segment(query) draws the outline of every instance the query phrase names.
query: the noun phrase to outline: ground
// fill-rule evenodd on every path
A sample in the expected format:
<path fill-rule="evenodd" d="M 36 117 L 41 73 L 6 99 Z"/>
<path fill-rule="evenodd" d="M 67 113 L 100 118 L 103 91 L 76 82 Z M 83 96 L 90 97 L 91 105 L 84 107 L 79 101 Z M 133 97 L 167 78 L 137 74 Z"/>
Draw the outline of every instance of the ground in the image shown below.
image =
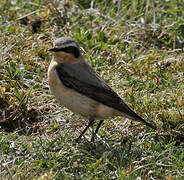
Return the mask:
<path fill-rule="evenodd" d="M 122 1 L 114 0 L 75 1 L 71 0 L 57 1 L 47 0 L 43 1 L 37 0 L 0 0 L 0 109 L 0 175 L 2 179 L 142 179 L 184 179 L 184 66 L 184 5 L 182 0 L 147 1 L 143 0 Z M 82 53 L 91 65 L 99 74 L 122 98 L 125 102 L 147 121 L 156 125 L 158 130 L 153 130 L 140 123 L 120 117 L 106 120 L 100 130 L 94 142 L 89 142 L 91 131 L 87 132 L 80 143 L 76 143 L 75 139 L 89 122 L 65 108 L 60 106 L 50 92 L 47 79 L 47 70 L 51 59 L 51 55 L 48 50 L 52 45 L 53 39 L 64 36 L 69 36 L 79 43 Z"/>

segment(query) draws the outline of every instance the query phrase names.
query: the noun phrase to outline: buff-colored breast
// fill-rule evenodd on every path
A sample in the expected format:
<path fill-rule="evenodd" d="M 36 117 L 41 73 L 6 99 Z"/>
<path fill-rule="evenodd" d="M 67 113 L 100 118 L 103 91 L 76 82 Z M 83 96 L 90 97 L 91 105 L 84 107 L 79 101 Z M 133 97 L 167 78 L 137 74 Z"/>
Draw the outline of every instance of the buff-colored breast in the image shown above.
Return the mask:
<path fill-rule="evenodd" d="M 75 113 L 76 113 L 88 118 L 92 116 L 97 118 L 98 119 L 104 119 L 119 115 L 121 113 L 111 108 L 96 101 L 84 95 L 77 92 L 72 89 L 65 87 L 61 81 L 60 80 L 55 69 L 55 67 L 59 64 L 55 61 L 51 61 L 51 63 L 48 70 L 48 80 L 50 88 L 51 91 L 56 98 L 58 102 L 62 105 L 66 107 Z"/>

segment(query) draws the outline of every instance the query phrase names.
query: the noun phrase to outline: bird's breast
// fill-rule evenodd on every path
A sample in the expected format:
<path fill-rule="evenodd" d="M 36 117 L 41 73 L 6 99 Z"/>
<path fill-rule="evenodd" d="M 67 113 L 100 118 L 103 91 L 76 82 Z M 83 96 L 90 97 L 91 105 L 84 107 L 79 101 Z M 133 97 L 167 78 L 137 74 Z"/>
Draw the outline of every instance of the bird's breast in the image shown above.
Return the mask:
<path fill-rule="evenodd" d="M 94 116 L 95 110 L 95 108 L 97 104 L 97 102 L 92 99 L 87 97 L 84 95 L 79 93 L 72 89 L 68 88 L 62 83 L 55 70 L 57 63 L 51 63 L 48 70 L 48 80 L 50 88 L 51 91 L 56 98 L 58 102 L 62 105 L 63 105 L 72 111 L 83 116 L 87 117 Z"/>
<path fill-rule="evenodd" d="M 73 89 L 71 89 L 65 86 L 60 79 L 62 79 L 63 78 L 59 78 L 57 73 L 55 69 L 58 64 L 55 62 L 51 62 L 51 63 L 48 70 L 48 80 L 50 88 L 51 91 L 56 98 L 58 102 L 62 105 L 63 105 L 75 113 L 76 113 L 88 118 L 92 116 L 96 117 L 98 119 L 104 119 L 112 117 L 117 115 L 117 111 L 116 110 L 105 105 L 87 96 L 80 93 L 79 93 Z"/>

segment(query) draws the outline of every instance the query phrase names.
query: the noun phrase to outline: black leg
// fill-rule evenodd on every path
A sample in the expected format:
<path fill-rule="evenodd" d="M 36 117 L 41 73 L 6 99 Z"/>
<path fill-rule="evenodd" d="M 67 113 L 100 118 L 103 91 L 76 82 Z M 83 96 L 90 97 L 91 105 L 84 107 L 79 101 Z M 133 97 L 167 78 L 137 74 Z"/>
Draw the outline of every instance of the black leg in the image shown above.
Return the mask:
<path fill-rule="evenodd" d="M 99 124 L 98 124 L 96 129 L 92 136 L 91 141 L 92 142 L 93 142 L 96 135 L 103 122 L 103 120 L 100 120 Z"/>
<path fill-rule="evenodd" d="M 75 140 L 78 142 L 87 130 L 94 122 L 95 118 L 94 117 L 90 117 L 89 122 L 89 123 L 86 127 L 82 132 L 78 138 Z"/>

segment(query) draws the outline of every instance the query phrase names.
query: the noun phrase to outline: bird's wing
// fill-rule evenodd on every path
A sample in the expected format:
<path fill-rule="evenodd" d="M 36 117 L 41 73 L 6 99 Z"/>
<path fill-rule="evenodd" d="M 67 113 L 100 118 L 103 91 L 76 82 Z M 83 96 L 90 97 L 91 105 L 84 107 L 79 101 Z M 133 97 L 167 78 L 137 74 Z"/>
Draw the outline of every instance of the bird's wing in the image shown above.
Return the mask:
<path fill-rule="evenodd" d="M 92 69 L 91 67 L 86 64 L 82 64 L 82 66 L 86 66 L 87 70 L 82 67 L 81 68 L 81 64 L 62 64 L 57 66 L 56 67 L 56 71 L 59 78 L 62 83 L 67 87 L 76 91 L 101 103 L 117 110 L 125 114 L 131 118 L 132 119 L 136 119 L 134 120 L 140 121 L 153 128 L 154 127 L 139 116 L 125 104 L 121 98 L 100 78 Z"/>
<path fill-rule="evenodd" d="M 107 89 L 111 89 L 92 68 L 84 61 L 80 61 L 80 62 L 73 64 L 68 64 L 70 63 L 60 65 L 60 68 L 62 65 L 62 71 L 64 71 L 71 76 L 74 77 L 79 80 L 85 83 L 96 86 L 101 87 L 103 87 Z"/>

